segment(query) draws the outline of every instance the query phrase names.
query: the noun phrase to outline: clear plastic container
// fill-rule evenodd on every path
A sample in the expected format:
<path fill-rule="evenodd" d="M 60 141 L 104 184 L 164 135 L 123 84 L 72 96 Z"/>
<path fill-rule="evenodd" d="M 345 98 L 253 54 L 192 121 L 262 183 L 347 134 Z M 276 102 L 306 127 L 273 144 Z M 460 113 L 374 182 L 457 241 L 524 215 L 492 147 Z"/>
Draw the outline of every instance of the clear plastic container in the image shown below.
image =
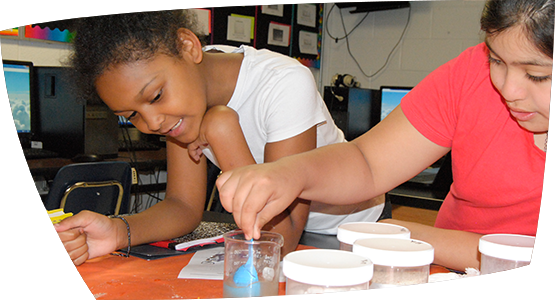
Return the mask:
<path fill-rule="evenodd" d="M 370 260 L 362 256 L 350 252 L 338 250 L 318 249 L 310 249 L 292 252 L 286 255 L 283 260 L 283 273 L 286 278 L 286 295 L 315 294 L 360 290 L 366 290 L 369 286 L 369 282 L 372 278 L 373 270 L 373 265 Z"/>
<path fill-rule="evenodd" d="M 430 265 L 433 261 L 434 257 L 434 248 L 429 244 L 422 241 L 411 239 L 385 238 L 371 238 L 369 239 L 358 239 L 353 245 L 353 253 L 362 255 L 372 260 L 374 267 L 374 273 L 372 281 L 369 289 L 384 288 L 416 284 L 427 283 L 430 270 Z"/>
<path fill-rule="evenodd" d="M 550 299 L 551 267 L 555 258 L 555 243 L 545 239 L 531 236 L 512 234 L 491 234 L 480 237 L 479 248 L 482 257 L 480 265 L 480 300 L 491 299 L 521 299 L 544 300 Z"/>
<path fill-rule="evenodd" d="M 255 240 L 245 240 L 244 234 L 242 230 L 234 230 L 224 234 L 225 247 L 224 264 L 223 297 L 228 298 L 267 296 L 277 296 L 279 291 L 279 280 L 281 248 L 284 242 L 283 238 L 279 233 L 262 231 L 259 239 Z M 238 283 L 237 273 L 242 273 L 241 275 L 252 274 L 252 267 L 256 273 L 256 276 L 252 275 L 246 279 L 252 280 L 245 284 L 243 279 Z M 245 279 L 243 275 L 239 277 Z M 244 273 L 245 270 L 250 273 Z"/>
<path fill-rule="evenodd" d="M 340 250 L 352 251 L 353 244 L 357 239 L 370 238 L 399 238 L 410 239 L 410 231 L 405 227 L 393 224 L 370 222 L 353 222 L 342 224 L 338 227 L 337 238 L 340 243 Z"/>

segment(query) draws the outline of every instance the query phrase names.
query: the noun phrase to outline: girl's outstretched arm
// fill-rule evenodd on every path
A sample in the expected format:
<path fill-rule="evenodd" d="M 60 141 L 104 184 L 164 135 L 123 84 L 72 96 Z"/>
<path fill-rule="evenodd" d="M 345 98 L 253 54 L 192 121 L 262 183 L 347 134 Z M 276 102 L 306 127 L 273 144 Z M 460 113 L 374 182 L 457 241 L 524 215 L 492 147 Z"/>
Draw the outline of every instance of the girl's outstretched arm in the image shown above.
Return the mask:
<path fill-rule="evenodd" d="M 131 238 L 131 246 L 178 237 L 190 232 L 196 228 L 201 221 L 206 195 L 206 161 L 204 157 L 195 163 L 188 155 L 186 147 L 170 140 L 167 144 L 168 172 L 166 195 L 165 199 L 138 214 L 130 215 L 125 217 L 130 226 Z M 100 256 L 128 246 L 127 230 L 126 225 L 123 221 L 116 218 L 109 218 L 103 215 L 89 211 L 83 211 L 54 225 L 70 257 L 76 265 L 82 264 L 85 260 Z"/>
<path fill-rule="evenodd" d="M 357 203 L 383 194 L 416 175 L 448 152 L 449 148 L 442 147 L 431 142 L 418 132 L 410 123 L 399 107 L 384 120 L 368 132 L 351 142 L 330 145 L 296 155 L 285 157 L 272 163 L 241 168 L 222 174 L 217 182 L 223 206 L 229 211 L 233 212 L 235 220 L 243 229 L 249 237 L 258 237 L 261 227 L 287 207 L 298 197 L 303 199 L 338 205 Z"/>

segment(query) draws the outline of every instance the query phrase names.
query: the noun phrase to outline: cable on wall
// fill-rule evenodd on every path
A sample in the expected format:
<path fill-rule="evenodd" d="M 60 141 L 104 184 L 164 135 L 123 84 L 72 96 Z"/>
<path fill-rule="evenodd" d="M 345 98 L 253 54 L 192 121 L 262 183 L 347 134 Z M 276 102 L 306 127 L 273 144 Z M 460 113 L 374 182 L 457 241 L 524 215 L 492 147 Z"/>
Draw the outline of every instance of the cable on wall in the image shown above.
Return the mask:
<path fill-rule="evenodd" d="M 348 38 L 349 35 L 366 19 L 370 12 L 366 12 L 365 16 L 363 17 L 361 21 L 354 26 L 349 33 L 344 33 L 346 34 L 342 37 L 333 37 L 329 31 L 329 26 L 328 28 L 329 21 L 329 17 L 334 8 L 338 6 L 335 4 L 333 4 L 326 17 L 325 29 L 326 29 L 327 34 L 333 39 L 334 39 L 336 43 L 340 40 Z M 341 15 L 341 11 L 340 9 L 340 13 Z M 345 28 L 344 25 L 343 28 Z"/>
<path fill-rule="evenodd" d="M 375 72 L 369 75 L 363 70 L 360 64 L 356 58 L 352 53 L 348 37 L 366 18 L 370 12 L 367 12 L 363 19 L 358 23 L 347 33 L 341 9 L 339 12 L 344 33 L 344 37 L 334 37 L 329 33 L 328 24 L 329 20 L 329 16 L 331 12 L 336 5 L 334 4 L 328 13 L 326 20 L 326 31 L 329 36 L 337 42 L 340 40 L 345 39 L 348 52 L 351 58 L 352 58 L 363 75 L 368 78 L 372 78 L 382 71 L 387 65 L 392 55 L 397 48 L 404 37 L 407 29 L 410 22 L 411 14 L 411 5 L 408 6 L 408 14 L 406 23 L 399 39 L 392 49 L 389 53 L 384 64 Z"/>

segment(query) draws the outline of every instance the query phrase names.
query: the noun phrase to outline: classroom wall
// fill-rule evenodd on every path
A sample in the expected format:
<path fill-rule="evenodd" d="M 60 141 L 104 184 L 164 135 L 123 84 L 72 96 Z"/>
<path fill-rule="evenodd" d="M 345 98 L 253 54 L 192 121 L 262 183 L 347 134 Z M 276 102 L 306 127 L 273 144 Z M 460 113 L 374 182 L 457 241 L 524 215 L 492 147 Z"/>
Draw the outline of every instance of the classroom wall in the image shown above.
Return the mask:
<path fill-rule="evenodd" d="M 479 21 L 485 1 L 411 1 L 411 12 L 410 21 L 404 37 L 392 55 L 385 69 L 370 79 L 362 73 L 348 53 L 346 39 L 336 42 L 326 32 L 326 18 L 324 21 L 321 69 L 320 74 L 322 78 L 320 85 L 329 85 L 334 74 L 353 74 L 364 88 L 378 89 L 383 85 L 414 86 L 433 70 L 442 64 L 455 57 L 465 49 L 481 42 L 484 38 L 481 34 Z M 370 12 L 367 18 L 348 37 L 351 51 L 367 75 L 374 73 L 384 64 L 388 55 L 399 39 L 407 20 L 408 8 L 394 10 Z M 345 35 L 341 21 L 340 11 L 336 6 L 327 19 L 329 31 L 333 37 L 341 37 Z M 341 9 L 347 33 L 360 21 L 364 18 L 364 13 L 350 14 L 348 8 Z M 324 16 L 328 14 L 333 4 L 326 4 Z"/>
<path fill-rule="evenodd" d="M 65 61 L 70 53 L 71 46 L 67 43 L 49 42 L 41 40 L 23 39 L 8 37 L 1 37 L 0 40 L 1 53 L 2 59 L 14 60 L 31 61 L 37 66 L 61 66 L 63 61 Z"/>
<path fill-rule="evenodd" d="M 311 69 L 322 93 L 324 86 L 329 85 L 334 74 L 350 74 L 356 76 L 362 87 L 378 89 L 382 85 L 393 85 L 414 86 L 419 82 L 431 71 L 456 56 L 468 47 L 478 44 L 483 38 L 480 32 L 479 19 L 485 0 L 468 1 L 457 0 L 453 1 L 411 1 L 411 17 L 405 35 L 393 53 L 385 69 L 370 79 L 360 71 L 347 51 L 347 44 L 345 38 L 336 43 L 326 32 L 326 22 L 332 36 L 339 37 L 344 36 L 339 10 L 336 6 L 324 23 L 322 36 L 321 69 Z M 357 59 L 365 73 L 369 75 L 383 65 L 388 55 L 401 35 L 407 19 L 408 8 L 394 10 L 373 12 L 349 35 L 349 42 L 352 53 Z M 1 36 L 0 41 L 2 59 L 29 60 L 40 66 L 60 66 L 70 52 L 69 44 L 30 40 L 15 39 Z M 350 14 L 346 7 L 342 12 L 346 30 L 350 31 L 366 14 Z M 324 16 L 326 17 L 333 4 L 326 2 Z"/>

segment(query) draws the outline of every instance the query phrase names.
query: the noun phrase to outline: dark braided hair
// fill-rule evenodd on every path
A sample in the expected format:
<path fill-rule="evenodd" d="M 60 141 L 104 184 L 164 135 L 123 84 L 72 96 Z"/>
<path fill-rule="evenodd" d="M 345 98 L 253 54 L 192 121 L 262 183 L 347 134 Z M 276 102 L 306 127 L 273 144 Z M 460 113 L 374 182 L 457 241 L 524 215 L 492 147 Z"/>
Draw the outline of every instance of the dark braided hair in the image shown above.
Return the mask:
<path fill-rule="evenodd" d="M 521 25 L 525 33 L 529 39 L 543 54 L 553 58 L 554 20 L 554 6 L 555 4 L 553 0 L 489 0 L 486 4 L 483 11 L 481 21 L 481 27 L 488 37 L 494 36 L 510 28 Z"/>
<path fill-rule="evenodd" d="M 100 102 L 94 84 L 97 78 L 107 69 L 115 65 L 149 59 L 160 53 L 172 56 L 178 57 L 181 49 L 178 41 L 177 32 L 179 28 L 186 28 L 195 31 L 196 19 L 192 14 L 185 10 L 173 10 L 169 11 L 145 12 L 83 18 L 76 21 L 76 35 L 73 42 L 73 53 L 70 58 L 70 63 L 73 68 L 77 85 L 83 96 L 87 101 L 94 103 Z"/>

